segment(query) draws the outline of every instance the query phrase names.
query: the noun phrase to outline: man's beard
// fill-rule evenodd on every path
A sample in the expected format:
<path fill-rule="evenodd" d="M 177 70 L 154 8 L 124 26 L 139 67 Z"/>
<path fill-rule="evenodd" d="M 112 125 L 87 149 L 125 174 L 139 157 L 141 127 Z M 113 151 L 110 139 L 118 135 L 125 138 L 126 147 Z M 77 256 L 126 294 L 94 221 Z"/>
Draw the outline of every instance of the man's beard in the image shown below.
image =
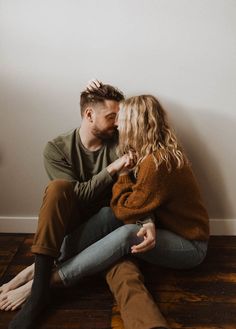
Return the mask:
<path fill-rule="evenodd" d="M 94 127 L 92 131 L 92 134 L 98 138 L 102 140 L 106 140 L 111 139 L 117 136 L 118 136 L 118 130 L 116 128 L 112 129 L 111 129 L 108 131 L 102 131 L 100 130 L 96 127 Z"/>

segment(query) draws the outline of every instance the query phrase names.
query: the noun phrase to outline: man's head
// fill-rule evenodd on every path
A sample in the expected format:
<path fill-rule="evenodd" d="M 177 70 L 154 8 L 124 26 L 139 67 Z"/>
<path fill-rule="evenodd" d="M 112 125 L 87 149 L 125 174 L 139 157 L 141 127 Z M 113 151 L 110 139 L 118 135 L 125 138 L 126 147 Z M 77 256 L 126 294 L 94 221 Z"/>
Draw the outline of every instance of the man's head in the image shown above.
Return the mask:
<path fill-rule="evenodd" d="M 124 95 L 121 91 L 114 87 L 109 85 L 100 83 L 100 87 L 92 90 L 93 91 L 87 90 L 82 92 L 80 99 L 80 104 L 82 120 L 86 120 L 87 123 L 91 129 L 91 132 L 97 137 L 101 139 L 106 139 L 112 137 L 116 131 L 116 127 L 115 123 L 117 114 L 119 110 L 119 102 L 124 99 Z"/>

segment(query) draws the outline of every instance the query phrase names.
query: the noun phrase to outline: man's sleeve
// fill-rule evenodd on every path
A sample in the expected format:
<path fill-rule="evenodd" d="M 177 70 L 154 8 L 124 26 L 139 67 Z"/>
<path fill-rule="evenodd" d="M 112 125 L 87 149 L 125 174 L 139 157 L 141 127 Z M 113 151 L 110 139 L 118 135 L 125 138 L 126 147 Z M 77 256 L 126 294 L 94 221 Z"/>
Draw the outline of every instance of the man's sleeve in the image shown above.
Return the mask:
<path fill-rule="evenodd" d="M 85 202 L 89 202 L 95 199 L 99 196 L 101 196 L 104 191 L 113 181 L 111 176 L 105 168 L 100 172 L 92 177 L 91 179 L 85 182 L 79 182 L 74 172 L 72 164 L 68 160 L 61 150 L 55 146 L 52 142 L 48 142 L 44 150 L 44 164 L 46 171 L 48 175 L 51 180 L 58 179 L 63 179 L 75 182 L 75 187 L 74 189 L 77 195 L 79 200 Z"/>

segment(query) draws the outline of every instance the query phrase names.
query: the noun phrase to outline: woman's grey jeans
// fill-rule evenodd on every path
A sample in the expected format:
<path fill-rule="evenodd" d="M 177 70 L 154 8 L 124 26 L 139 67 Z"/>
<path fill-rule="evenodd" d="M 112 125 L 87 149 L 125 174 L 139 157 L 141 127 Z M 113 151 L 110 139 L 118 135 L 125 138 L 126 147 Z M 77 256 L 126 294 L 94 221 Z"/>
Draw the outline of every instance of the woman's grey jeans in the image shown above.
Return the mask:
<path fill-rule="evenodd" d="M 64 239 L 61 250 L 61 254 L 57 264 L 59 274 L 63 282 L 66 286 L 75 284 L 82 277 L 100 272 L 110 267 L 122 257 L 131 253 L 131 246 L 142 242 L 142 239 L 137 237 L 137 233 L 140 228 L 137 224 L 124 224 L 116 219 L 110 207 L 104 207 L 76 230 Z M 135 257 L 146 261 L 150 263 L 173 269 L 186 269 L 194 267 L 200 264 L 206 256 L 207 248 L 207 242 L 203 241 L 189 241 L 165 229 L 157 229 L 156 244 L 154 248 L 144 253 L 132 254 Z"/>

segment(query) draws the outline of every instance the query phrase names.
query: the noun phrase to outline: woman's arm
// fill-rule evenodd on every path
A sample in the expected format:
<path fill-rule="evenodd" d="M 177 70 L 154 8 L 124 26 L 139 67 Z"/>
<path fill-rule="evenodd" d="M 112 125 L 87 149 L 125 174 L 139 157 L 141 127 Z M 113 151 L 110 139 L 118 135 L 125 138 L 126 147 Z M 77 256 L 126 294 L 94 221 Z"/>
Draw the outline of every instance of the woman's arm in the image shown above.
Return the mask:
<path fill-rule="evenodd" d="M 150 155 L 141 163 L 136 182 L 133 182 L 128 174 L 126 175 L 119 176 L 118 180 L 113 187 L 113 195 L 111 203 L 111 206 L 116 217 L 126 223 L 134 223 L 138 220 L 147 216 L 155 210 L 162 203 L 166 193 L 167 169 L 164 163 L 159 166 L 158 170 L 156 170 L 156 166 L 152 155 Z"/>

